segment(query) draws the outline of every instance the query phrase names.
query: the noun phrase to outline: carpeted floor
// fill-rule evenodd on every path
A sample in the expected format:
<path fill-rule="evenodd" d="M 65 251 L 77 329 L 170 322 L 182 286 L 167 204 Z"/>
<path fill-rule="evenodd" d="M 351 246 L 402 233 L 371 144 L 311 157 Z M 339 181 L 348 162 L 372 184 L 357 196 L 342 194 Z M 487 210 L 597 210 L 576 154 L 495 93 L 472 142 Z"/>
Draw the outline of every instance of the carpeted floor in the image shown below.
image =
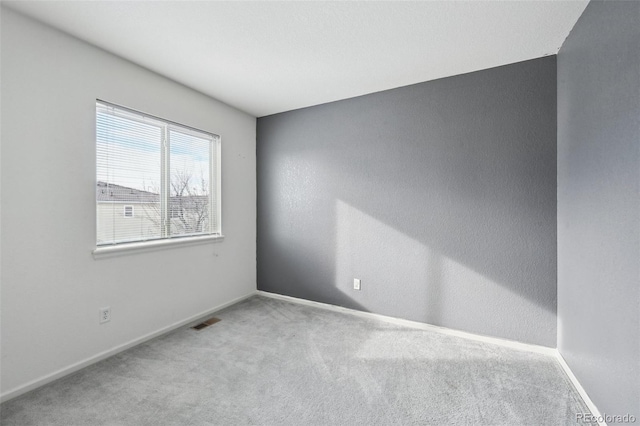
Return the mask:
<path fill-rule="evenodd" d="M 0 408 L 0 422 L 3 426 L 52 425 L 381 425 L 576 425 L 576 414 L 589 411 L 554 358 L 427 331 L 259 296 L 255 296 L 216 314 L 221 321 L 200 331 L 184 328 L 126 351 L 74 374 L 5 403 Z"/>

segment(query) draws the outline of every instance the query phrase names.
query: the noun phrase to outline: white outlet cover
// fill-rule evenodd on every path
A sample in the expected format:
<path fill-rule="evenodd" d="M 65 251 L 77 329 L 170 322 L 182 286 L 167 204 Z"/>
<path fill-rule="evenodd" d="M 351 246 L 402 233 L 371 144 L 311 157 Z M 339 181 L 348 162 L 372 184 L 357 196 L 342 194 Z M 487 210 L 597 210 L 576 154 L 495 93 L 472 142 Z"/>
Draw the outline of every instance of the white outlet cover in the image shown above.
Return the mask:
<path fill-rule="evenodd" d="M 355 290 L 361 290 L 361 280 L 359 279 L 354 279 L 353 284 L 354 291 Z"/>
<path fill-rule="evenodd" d="M 110 307 L 106 307 L 104 308 L 100 308 L 99 311 L 99 322 L 100 324 L 105 323 L 110 321 L 111 315 Z"/>

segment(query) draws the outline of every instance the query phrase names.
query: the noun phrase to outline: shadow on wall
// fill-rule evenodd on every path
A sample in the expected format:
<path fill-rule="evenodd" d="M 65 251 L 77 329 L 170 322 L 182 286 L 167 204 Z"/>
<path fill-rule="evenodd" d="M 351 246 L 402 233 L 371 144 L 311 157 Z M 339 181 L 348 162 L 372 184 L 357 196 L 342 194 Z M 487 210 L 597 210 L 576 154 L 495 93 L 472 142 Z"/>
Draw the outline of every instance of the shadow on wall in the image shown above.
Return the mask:
<path fill-rule="evenodd" d="M 556 193 L 555 58 L 545 58 L 490 70 L 444 79 L 259 119 L 258 164 L 258 265 L 259 289 L 480 333 L 554 346 L 556 336 Z M 364 280 L 360 293 L 351 288 L 353 277 Z"/>

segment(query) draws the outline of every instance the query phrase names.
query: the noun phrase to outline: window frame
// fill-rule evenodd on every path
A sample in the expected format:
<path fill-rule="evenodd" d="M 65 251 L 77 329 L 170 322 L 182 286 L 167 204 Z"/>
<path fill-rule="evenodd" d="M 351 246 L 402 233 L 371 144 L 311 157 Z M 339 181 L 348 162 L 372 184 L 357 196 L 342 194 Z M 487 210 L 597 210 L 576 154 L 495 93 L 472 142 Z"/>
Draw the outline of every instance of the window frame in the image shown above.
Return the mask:
<path fill-rule="evenodd" d="M 94 200 L 96 209 L 94 209 L 96 230 L 94 234 L 96 248 L 92 251 L 94 258 L 109 257 L 117 255 L 148 251 L 173 247 L 223 241 L 225 237 L 222 233 L 222 189 L 221 157 L 222 145 L 221 136 L 212 132 L 202 130 L 117 104 L 99 99 L 95 99 L 95 105 L 96 111 L 94 115 L 94 135 L 97 134 L 97 123 L 98 107 L 103 106 L 115 108 L 115 114 L 129 120 L 145 122 L 145 118 L 163 123 L 161 147 L 161 176 L 163 191 L 159 194 L 162 213 L 160 229 L 161 237 L 145 240 L 98 244 L 98 220 L 97 211 L 98 201 Z M 210 232 L 198 234 L 171 235 L 171 219 L 170 162 L 171 150 L 169 134 L 172 131 L 202 138 L 203 134 L 211 138 L 209 173 L 209 221 L 215 220 L 215 225 Z M 98 165 L 97 142 L 97 137 L 94 144 L 96 163 L 94 191 L 98 182 L 97 169 Z M 126 216 L 126 207 L 134 207 L 130 204 L 123 205 L 123 215 L 126 220 L 135 216 L 134 209 L 131 209 L 131 216 Z M 169 220 L 164 220 L 167 215 Z"/>

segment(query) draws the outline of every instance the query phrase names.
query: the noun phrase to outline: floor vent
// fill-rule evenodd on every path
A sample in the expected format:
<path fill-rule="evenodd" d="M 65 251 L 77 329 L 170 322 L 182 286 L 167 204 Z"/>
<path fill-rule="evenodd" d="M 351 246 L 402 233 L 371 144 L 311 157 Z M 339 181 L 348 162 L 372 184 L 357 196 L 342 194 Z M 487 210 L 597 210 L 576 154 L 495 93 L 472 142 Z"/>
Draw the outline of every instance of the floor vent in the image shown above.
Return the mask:
<path fill-rule="evenodd" d="M 220 321 L 220 319 L 218 318 L 213 317 L 209 319 L 190 328 L 197 330 L 201 330 Z"/>

